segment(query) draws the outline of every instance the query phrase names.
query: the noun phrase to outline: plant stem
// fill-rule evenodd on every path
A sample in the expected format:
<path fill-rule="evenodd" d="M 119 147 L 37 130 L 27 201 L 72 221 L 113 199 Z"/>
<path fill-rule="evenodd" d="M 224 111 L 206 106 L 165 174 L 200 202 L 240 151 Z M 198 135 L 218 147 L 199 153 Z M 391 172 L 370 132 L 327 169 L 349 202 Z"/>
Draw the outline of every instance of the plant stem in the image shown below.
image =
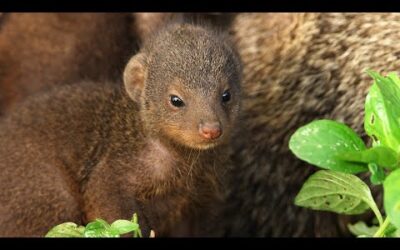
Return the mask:
<path fill-rule="evenodd" d="M 133 223 L 138 224 L 139 228 L 138 226 L 138 229 L 133 232 L 133 237 L 136 238 L 139 236 L 141 239 L 142 237 L 142 235 L 140 227 L 138 223 L 138 218 L 136 213 L 134 213 L 132 220 Z"/>
<path fill-rule="evenodd" d="M 388 217 L 386 217 L 383 223 L 384 224 L 381 224 L 379 228 L 375 234 L 373 236 L 374 238 L 378 237 L 382 237 L 384 234 L 385 229 L 389 226 L 390 222 Z"/>
<path fill-rule="evenodd" d="M 368 201 L 365 201 L 370 207 L 374 213 L 378 220 L 380 227 L 383 223 L 383 219 L 381 214 L 374 200 L 372 198 L 372 202 Z"/>

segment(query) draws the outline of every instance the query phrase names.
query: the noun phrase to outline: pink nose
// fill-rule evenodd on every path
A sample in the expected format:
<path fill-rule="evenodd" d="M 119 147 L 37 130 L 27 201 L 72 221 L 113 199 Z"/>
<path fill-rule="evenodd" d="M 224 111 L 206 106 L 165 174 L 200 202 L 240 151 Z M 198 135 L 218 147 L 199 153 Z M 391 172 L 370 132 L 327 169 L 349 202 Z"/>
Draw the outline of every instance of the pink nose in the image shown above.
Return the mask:
<path fill-rule="evenodd" d="M 200 124 L 199 132 L 202 137 L 206 139 L 216 139 L 221 136 L 222 132 L 222 130 L 219 123 L 217 122 L 213 123 L 208 123 Z"/>

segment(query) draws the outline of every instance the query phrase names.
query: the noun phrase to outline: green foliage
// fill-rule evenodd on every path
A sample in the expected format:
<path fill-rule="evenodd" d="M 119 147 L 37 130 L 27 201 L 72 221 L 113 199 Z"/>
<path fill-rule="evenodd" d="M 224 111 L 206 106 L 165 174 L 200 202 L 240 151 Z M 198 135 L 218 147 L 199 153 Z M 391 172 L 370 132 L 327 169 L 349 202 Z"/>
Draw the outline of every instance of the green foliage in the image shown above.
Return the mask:
<path fill-rule="evenodd" d="M 111 228 L 114 229 L 115 229 L 116 233 L 120 235 L 135 231 L 136 231 L 139 229 L 139 225 L 130 221 L 126 220 L 117 220 L 111 224 Z"/>
<path fill-rule="evenodd" d="M 314 209 L 334 212 L 344 214 L 361 214 L 370 208 L 377 214 L 377 218 L 382 221 L 380 213 L 375 203 L 368 186 L 355 175 L 327 170 L 321 170 L 310 176 L 301 189 L 295 200 L 296 205 Z"/>
<path fill-rule="evenodd" d="M 111 227 L 107 222 L 101 219 L 96 219 L 96 220 L 87 224 L 83 235 L 85 237 L 92 237 L 90 238 L 97 237 L 119 237 L 118 231 L 112 228 Z"/>
<path fill-rule="evenodd" d="M 377 231 L 379 227 L 380 226 L 370 226 L 372 227 L 367 226 L 365 222 L 361 221 L 360 221 L 356 223 L 352 225 L 353 224 L 349 224 L 348 227 L 350 231 L 351 232 L 355 235 L 359 236 L 360 237 L 372 237 Z"/>
<path fill-rule="evenodd" d="M 45 237 L 83 237 L 85 227 L 81 226 L 78 226 L 77 224 L 70 222 L 65 222 L 67 223 L 63 223 L 54 227 L 47 233 Z"/>
<path fill-rule="evenodd" d="M 376 164 L 374 163 L 370 163 L 368 166 L 371 174 L 370 178 L 370 182 L 374 185 L 378 185 L 382 184 L 385 179 L 386 176 L 384 171 L 382 167 L 380 167 Z"/>
<path fill-rule="evenodd" d="M 359 237 L 372 237 L 376 236 L 377 233 L 380 228 L 378 225 L 374 225 L 368 226 L 365 222 L 361 221 L 360 221 L 352 225 L 352 224 L 347 225 L 350 232 Z M 381 236 L 388 237 L 400 237 L 400 230 L 399 230 L 394 226 L 392 224 L 388 224 L 387 226 L 382 232 Z"/>
<path fill-rule="evenodd" d="M 400 169 L 396 169 L 398 170 L 393 171 L 386 179 L 384 182 L 384 207 L 391 222 L 393 224 L 398 228 L 400 228 Z"/>
<path fill-rule="evenodd" d="M 292 136 L 289 142 L 289 147 L 297 157 L 307 162 L 322 168 L 340 171 L 346 173 L 357 173 L 367 171 L 368 169 L 366 165 L 356 162 L 344 161 L 336 156 L 346 152 L 358 152 L 366 149 L 363 141 L 359 137 L 357 134 L 344 124 L 328 120 L 317 120 L 319 121 L 314 121 L 298 129 Z"/>
<path fill-rule="evenodd" d="M 125 220 L 118 220 L 114 221 L 111 225 L 104 220 L 100 219 L 96 219 L 96 220 L 87 224 L 86 227 L 82 226 L 78 226 L 74 223 L 70 222 L 63 223 L 54 227 L 47 233 L 45 237 L 83 237 L 88 238 L 115 237 L 119 237 L 124 234 L 133 232 L 133 237 L 142 237 L 141 231 L 137 220 L 137 216 L 135 213 L 131 221 Z"/>
<path fill-rule="evenodd" d="M 366 133 L 373 139 L 372 147 L 367 148 L 361 139 L 352 129 L 341 123 L 328 120 L 322 120 L 314 121 L 298 129 L 290 138 L 289 147 L 294 154 L 299 158 L 318 167 L 325 169 L 317 172 L 308 178 L 295 199 L 296 205 L 318 210 L 329 211 L 344 214 L 360 214 L 372 208 L 380 225 L 367 226 L 366 222 L 359 222 L 353 225 L 348 225 L 350 231 L 360 237 L 398 237 L 400 233 L 400 171 L 399 167 L 400 141 L 400 80 L 395 73 L 390 73 L 386 78 L 375 72 L 370 71 L 369 74 L 375 79 L 366 99 L 364 126 Z M 370 175 L 370 182 L 375 185 L 383 185 L 384 191 L 384 208 L 386 212 L 386 217 L 384 221 L 371 193 L 369 187 L 354 174 L 368 171 Z"/>
<path fill-rule="evenodd" d="M 375 79 L 375 84 L 370 89 L 366 99 L 365 108 L 365 112 L 364 127 L 366 132 L 373 140 L 375 145 L 382 145 L 391 148 L 399 154 L 400 136 L 400 81 L 396 74 L 392 73 L 387 76 L 389 77 L 384 77 L 375 72 L 368 72 Z"/>
<path fill-rule="evenodd" d="M 391 149 L 383 146 L 378 146 L 371 148 L 360 151 L 350 151 L 344 152 L 336 156 L 340 159 L 349 162 L 366 163 L 368 164 L 373 163 L 382 166 L 389 169 L 394 169 L 398 163 L 397 157 L 395 152 Z"/>

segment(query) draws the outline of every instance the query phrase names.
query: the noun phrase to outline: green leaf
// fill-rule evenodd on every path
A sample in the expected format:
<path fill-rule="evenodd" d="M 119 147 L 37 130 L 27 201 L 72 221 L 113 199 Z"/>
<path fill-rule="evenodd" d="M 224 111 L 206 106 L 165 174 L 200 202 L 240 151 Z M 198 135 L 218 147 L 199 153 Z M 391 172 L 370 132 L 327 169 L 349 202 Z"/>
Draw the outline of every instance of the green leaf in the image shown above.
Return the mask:
<path fill-rule="evenodd" d="M 375 185 L 379 185 L 382 184 L 385 178 L 386 177 L 383 169 L 376 164 L 374 163 L 370 163 L 368 166 L 371 174 L 370 179 L 371 183 Z"/>
<path fill-rule="evenodd" d="M 384 182 L 384 207 L 387 214 L 389 218 L 391 223 L 395 225 L 399 230 L 400 228 L 400 169 L 398 169 L 389 174 L 386 178 Z"/>
<path fill-rule="evenodd" d="M 299 193 L 295 199 L 295 204 L 299 206 L 305 207 L 317 210 L 328 211 L 350 215 L 363 213 L 370 207 L 377 217 L 380 223 L 382 223 L 382 217 L 371 194 L 369 187 L 361 180 L 357 176 L 349 174 L 327 170 L 320 170 L 309 177 L 303 185 Z"/>
<path fill-rule="evenodd" d="M 352 225 L 353 224 L 348 224 L 348 228 L 352 234 L 356 235 L 357 236 L 368 237 L 372 237 L 377 231 L 379 227 L 380 226 L 370 226 L 372 227 L 367 226 L 365 222 L 361 221 L 360 221 L 356 223 Z"/>
<path fill-rule="evenodd" d="M 84 233 L 84 237 L 119 237 L 119 233 L 114 230 L 113 230 L 107 222 L 101 219 L 97 219 L 93 222 L 88 223 L 85 229 Z"/>
<path fill-rule="evenodd" d="M 384 235 L 387 237 L 400 237 L 400 230 L 397 229 L 393 224 L 389 224 L 389 225 L 384 231 Z"/>
<path fill-rule="evenodd" d="M 396 168 L 398 162 L 396 154 L 393 150 L 387 147 L 381 146 L 378 146 L 361 151 L 350 151 L 341 153 L 336 155 L 339 159 L 346 161 L 365 163 L 374 163 L 380 166 L 385 167 L 392 169 Z"/>
<path fill-rule="evenodd" d="M 130 221 L 126 220 L 117 220 L 111 224 L 111 228 L 115 229 L 118 233 L 119 234 L 125 234 L 130 232 L 135 231 L 139 229 L 139 225 Z"/>
<path fill-rule="evenodd" d="M 45 236 L 46 237 L 83 237 L 83 234 L 85 229 L 83 226 L 79 226 L 76 224 L 71 222 L 67 222 L 58 225 L 52 228 Z"/>
<path fill-rule="evenodd" d="M 370 89 L 365 102 L 365 114 L 364 125 L 366 133 L 373 139 L 375 145 L 379 145 L 386 146 L 392 149 L 399 154 L 400 146 L 400 81 L 395 73 L 391 73 L 386 77 L 384 77 L 375 72 L 369 71 L 369 73 L 375 82 Z"/>
<path fill-rule="evenodd" d="M 347 152 L 362 151 L 366 149 L 364 143 L 358 135 L 349 127 L 341 123 L 329 120 L 317 120 L 299 128 L 291 137 L 289 143 L 289 147 L 294 154 L 299 158 L 309 163 L 322 168 L 340 171 L 346 173 L 360 173 L 368 170 L 367 165 L 362 163 L 344 161 L 335 156 Z"/>

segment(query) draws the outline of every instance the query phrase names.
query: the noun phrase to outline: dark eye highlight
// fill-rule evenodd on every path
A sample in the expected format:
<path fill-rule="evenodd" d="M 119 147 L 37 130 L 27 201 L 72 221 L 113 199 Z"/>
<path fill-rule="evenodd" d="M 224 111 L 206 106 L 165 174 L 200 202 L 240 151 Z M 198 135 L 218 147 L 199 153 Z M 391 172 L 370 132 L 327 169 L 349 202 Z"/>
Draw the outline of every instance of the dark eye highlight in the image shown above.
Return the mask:
<path fill-rule="evenodd" d="M 181 107 L 185 106 L 184 101 L 183 103 L 182 99 L 175 95 L 171 95 L 170 97 L 170 101 L 173 106 L 177 107 Z"/>
<path fill-rule="evenodd" d="M 225 103 L 230 101 L 231 97 L 230 91 L 228 90 L 226 90 L 222 95 L 222 102 Z"/>

